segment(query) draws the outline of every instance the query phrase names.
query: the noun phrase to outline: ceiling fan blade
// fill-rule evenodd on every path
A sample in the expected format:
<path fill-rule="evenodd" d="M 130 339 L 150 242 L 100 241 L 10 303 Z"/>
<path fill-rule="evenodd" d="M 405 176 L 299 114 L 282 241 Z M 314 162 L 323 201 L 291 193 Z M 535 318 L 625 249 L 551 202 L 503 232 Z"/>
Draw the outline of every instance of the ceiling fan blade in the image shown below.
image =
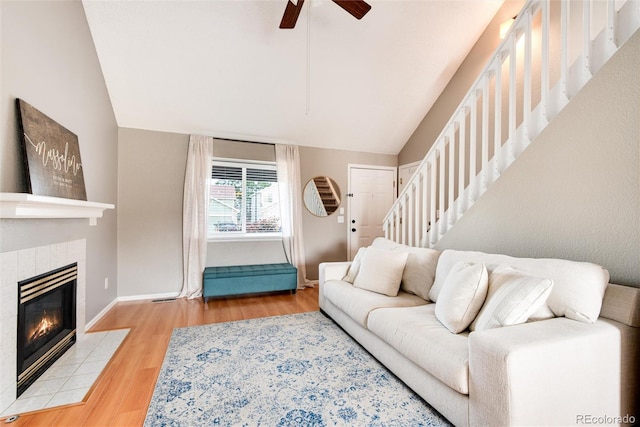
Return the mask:
<path fill-rule="evenodd" d="M 362 0 L 332 0 L 337 4 L 357 19 L 361 19 L 371 8 L 369 4 Z"/>
<path fill-rule="evenodd" d="M 296 23 L 302 7 L 304 3 L 304 0 L 298 0 L 296 5 L 290 0 L 288 0 L 279 28 L 282 29 L 290 29 L 294 28 Z"/>

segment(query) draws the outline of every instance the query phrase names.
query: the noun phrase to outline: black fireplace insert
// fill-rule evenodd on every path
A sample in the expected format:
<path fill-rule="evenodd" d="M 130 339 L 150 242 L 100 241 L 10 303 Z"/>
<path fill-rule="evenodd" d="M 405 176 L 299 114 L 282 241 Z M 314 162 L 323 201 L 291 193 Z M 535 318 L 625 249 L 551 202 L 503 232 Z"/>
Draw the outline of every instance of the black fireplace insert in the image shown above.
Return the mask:
<path fill-rule="evenodd" d="M 18 397 L 61 356 L 69 348 L 76 342 L 76 306 L 77 264 L 74 263 L 17 283 L 18 285 L 17 386 Z"/>

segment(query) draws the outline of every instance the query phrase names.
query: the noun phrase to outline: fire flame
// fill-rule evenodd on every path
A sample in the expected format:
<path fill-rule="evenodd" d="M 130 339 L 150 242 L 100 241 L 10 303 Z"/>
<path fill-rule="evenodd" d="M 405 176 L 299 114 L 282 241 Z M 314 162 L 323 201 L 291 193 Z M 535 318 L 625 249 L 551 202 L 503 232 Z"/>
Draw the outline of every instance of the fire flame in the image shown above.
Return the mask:
<path fill-rule="evenodd" d="M 50 320 L 50 319 L 45 313 L 42 318 L 39 324 L 34 328 L 32 333 L 31 333 L 29 341 L 31 342 L 46 335 L 53 330 L 55 325 L 54 321 L 55 319 Z"/>

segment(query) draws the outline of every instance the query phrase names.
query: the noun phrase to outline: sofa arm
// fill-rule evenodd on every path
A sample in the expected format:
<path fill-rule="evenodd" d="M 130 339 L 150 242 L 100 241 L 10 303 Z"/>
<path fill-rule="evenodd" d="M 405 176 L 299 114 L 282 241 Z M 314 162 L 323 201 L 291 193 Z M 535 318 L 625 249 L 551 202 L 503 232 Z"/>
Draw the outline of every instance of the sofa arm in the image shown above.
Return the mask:
<path fill-rule="evenodd" d="M 346 275 L 351 264 L 349 260 L 348 262 L 327 262 L 319 264 L 319 283 L 321 284 L 328 280 L 340 280 Z"/>
<path fill-rule="evenodd" d="M 595 417 L 610 417 L 616 425 L 623 423 L 622 417 L 640 415 L 621 413 L 621 406 L 624 376 L 621 370 L 621 329 L 614 322 L 598 321 L 592 325 L 564 318 L 554 319 L 471 333 L 469 337 L 469 373 L 470 421 L 475 425 L 581 425 L 593 423 Z"/>
<path fill-rule="evenodd" d="M 322 311 L 326 303 L 324 295 L 324 282 L 331 280 L 341 280 L 347 273 L 351 264 L 350 260 L 349 262 L 327 262 L 319 264 L 319 306 Z"/>

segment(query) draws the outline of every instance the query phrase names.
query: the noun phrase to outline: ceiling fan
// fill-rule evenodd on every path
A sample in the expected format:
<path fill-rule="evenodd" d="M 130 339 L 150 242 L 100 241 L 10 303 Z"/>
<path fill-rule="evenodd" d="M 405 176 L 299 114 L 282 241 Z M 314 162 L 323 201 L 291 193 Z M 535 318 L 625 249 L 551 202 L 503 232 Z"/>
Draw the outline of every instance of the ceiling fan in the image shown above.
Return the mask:
<path fill-rule="evenodd" d="M 284 29 L 290 29 L 294 28 L 305 0 L 296 0 L 298 1 L 287 0 L 287 4 L 279 28 Z M 362 18 L 371 8 L 369 4 L 362 0 L 331 0 L 348 12 L 358 20 Z"/>

